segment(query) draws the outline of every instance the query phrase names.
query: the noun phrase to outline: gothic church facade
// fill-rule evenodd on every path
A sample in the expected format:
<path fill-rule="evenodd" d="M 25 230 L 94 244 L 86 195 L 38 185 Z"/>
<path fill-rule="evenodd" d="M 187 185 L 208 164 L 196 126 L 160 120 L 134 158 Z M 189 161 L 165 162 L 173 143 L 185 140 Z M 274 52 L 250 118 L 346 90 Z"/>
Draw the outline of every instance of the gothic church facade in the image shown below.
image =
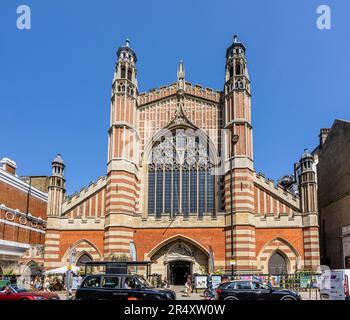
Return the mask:
<path fill-rule="evenodd" d="M 183 61 L 179 64 L 176 82 L 145 93 L 138 93 L 137 72 L 137 56 L 128 41 L 118 49 L 112 88 L 108 137 L 108 158 L 106 175 L 70 197 L 65 194 L 64 162 L 58 155 L 52 163 L 53 170 L 50 182 L 45 243 L 45 269 L 66 265 L 69 259 L 69 248 L 75 248 L 77 264 L 86 261 L 110 260 L 122 255 L 132 260 L 153 261 L 152 272 L 160 273 L 174 283 L 181 280 L 185 272 L 197 273 L 221 271 L 230 272 L 233 266 L 236 273 L 270 273 L 293 272 L 303 269 L 316 269 L 319 265 L 318 223 L 316 182 L 312 155 L 306 151 L 296 166 L 294 181 L 275 183 L 254 170 L 251 94 L 245 46 L 236 36 L 226 52 L 225 80 L 222 92 L 186 82 Z"/>

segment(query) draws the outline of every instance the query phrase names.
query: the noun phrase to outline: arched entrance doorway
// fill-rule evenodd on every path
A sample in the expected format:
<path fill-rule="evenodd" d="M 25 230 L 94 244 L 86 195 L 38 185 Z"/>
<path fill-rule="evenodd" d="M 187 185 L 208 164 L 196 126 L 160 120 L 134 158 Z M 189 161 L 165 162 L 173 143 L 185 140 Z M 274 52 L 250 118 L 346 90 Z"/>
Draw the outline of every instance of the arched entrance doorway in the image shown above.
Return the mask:
<path fill-rule="evenodd" d="M 191 262 L 185 261 L 172 261 L 174 262 L 170 262 L 168 266 L 169 270 L 168 271 L 169 275 L 170 283 L 174 285 L 184 285 L 185 283 L 186 275 L 191 274 L 192 265 Z"/>
<path fill-rule="evenodd" d="M 268 264 L 268 269 L 270 274 L 282 274 L 287 273 L 287 263 L 284 257 L 281 253 L 277 252 L 274 252 L 270 258 Z"/>
<path fill-rule="evenodd" d="M 84 266 L 86 262 L 90 262 L 93 261 L 93 260 L 89 254 L 85 253 L 81 255 L 78 259 L 76 263 L 76 266 Z"/>
<path fill-rule="evenodd" d="M 182 237 L 175 237 L 164 242 L 164 245 L 157 248 L 151 251 L 150 256 L 151 260 L 155 262 L 152 266 L 152 272 L 155 273 L 161 274 L 163 279 L 166 278 L 169 283 L 173 285 L 185 285 L 186 274 L 202 273 L 208 271 L 208 266 L 209 254 L 199 245 L 189 239 Z"/>

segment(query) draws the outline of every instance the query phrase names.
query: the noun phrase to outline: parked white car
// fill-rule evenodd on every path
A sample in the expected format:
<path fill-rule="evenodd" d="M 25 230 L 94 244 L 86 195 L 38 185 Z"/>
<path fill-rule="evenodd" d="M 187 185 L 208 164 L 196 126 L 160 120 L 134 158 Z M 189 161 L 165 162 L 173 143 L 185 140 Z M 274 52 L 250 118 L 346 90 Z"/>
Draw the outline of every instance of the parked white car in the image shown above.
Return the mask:
<path fill-rule="evenodd" d="M 328 270 L 323 273 L 320 278 L 320 295 L 322 300 L 350 300 L 349 289 L 350 269 L 337 269 L 335 270 Z"/>

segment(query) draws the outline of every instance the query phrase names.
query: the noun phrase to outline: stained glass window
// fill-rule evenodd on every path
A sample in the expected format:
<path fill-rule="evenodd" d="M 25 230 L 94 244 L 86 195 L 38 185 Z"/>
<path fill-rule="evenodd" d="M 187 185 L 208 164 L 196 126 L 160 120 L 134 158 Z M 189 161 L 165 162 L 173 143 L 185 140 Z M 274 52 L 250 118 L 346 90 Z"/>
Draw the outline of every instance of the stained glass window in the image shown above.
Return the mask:
<path fill-rule="evenodd" d="M 156 181 L 156 216 L 159 217 L 160 217 L 162 212 L 163 212 L 163 172 L 162 170 L 158 170 L 156 174 L 157 178 Z"/>
<path fill-rule="evenodd" d="M 187 217 L 191 215 L 203 216 L 205 214 L 213 214 L 215 209 L 214 202 L 214 185 L 215 181 L 214 177 L 211 173 L 212 164 L 208 155 L 208 147 L 198 137 L 188 134 L 183 130 L 178 130 L 176 134 L 164 137 L 162 141 L 155 146 L 152 151 L 151 160 L 148 169 L 148 214 L 159 217 L 163 214 L 174 217 L 181 214 Z"/>

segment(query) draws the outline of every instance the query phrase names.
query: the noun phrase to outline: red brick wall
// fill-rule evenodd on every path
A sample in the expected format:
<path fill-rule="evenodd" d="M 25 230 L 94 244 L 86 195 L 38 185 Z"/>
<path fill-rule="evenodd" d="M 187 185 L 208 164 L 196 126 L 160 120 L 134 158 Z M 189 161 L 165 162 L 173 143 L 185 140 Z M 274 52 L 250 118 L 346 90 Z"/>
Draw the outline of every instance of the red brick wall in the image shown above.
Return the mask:
<path fill-rule="evenodd" d="M 16 188 L 12 186 L 0 181 L 0 204 L 4 204 L 8 207 L 14 209 L 19 209 L 21 212 L 26 213 L 27 207 L 27 193 Z M 40 217 L 45 220 L 47 216 L 46 212 L 47 208 L 47 203 L 33 196 L 29 196 L 29 201 L 28 212 L 30 212 L 33 216 Z"/>
<path fill-rule="evenodd" d="M 23 228 L 0 222 L 0 239 L 4 240 L 30 244 L 44 244 L 45 234 L 37 232 L 33 230 Z M 6 211 L 0 209 L 0 219 L 8 221 L 14 223 L 18 224 L 24 227 L 29 227 L 40 230 L 44 231 L 43 225 L 35 224 L 28 220 L 22 219 L 17 215 L 9 215 L 14 217 L 12 221 L 6 215 Z"/>
<path fill-rule="evenodd" d="M 102 229 L 101 231 L 91 230 L 77 231 L 73 230 L 71 231 L 61 231 L 60 234 L 61 238 L 60 239 L 60 252 L 59 250 L 60 260 L 61 260 L 63 256 L 71 245 L 78 241 L 82 239 L 85 239 L 89 241 L 96 246 L 100 253 L 103 258 L 104 252 L 104 232 Z"/>
<path fill-rule="evenodd" d="M 303 232 L 301 228 L 297 228 L 283 229 L 278 228 L 274 229 L 256 229 L 255 234 L 256 232 L 256 255 L 258 255 L 265 244 L 276 238 L 281 238 L 285 240 L 291 244 L 298 252 L 303 259 L 304 257 Z"/>
<path fill-rule="evenodd" d="M 163 241 L 174 236 L 179 235 L 192 239 L 199 243 L 208 250 L 210 245 L 212 247 L 214 254 L 215 260 L 225 260 L 225 233 L 223 228 L 185 228 L 169 229 L 164 234 L 164 228 L 160 229 L 137 229 L 134 233 L 134 241 L 136 246 L 137 256 L 137 260 L 144 260 L 144 254 L 149 252 L 156 246 Z"/>

